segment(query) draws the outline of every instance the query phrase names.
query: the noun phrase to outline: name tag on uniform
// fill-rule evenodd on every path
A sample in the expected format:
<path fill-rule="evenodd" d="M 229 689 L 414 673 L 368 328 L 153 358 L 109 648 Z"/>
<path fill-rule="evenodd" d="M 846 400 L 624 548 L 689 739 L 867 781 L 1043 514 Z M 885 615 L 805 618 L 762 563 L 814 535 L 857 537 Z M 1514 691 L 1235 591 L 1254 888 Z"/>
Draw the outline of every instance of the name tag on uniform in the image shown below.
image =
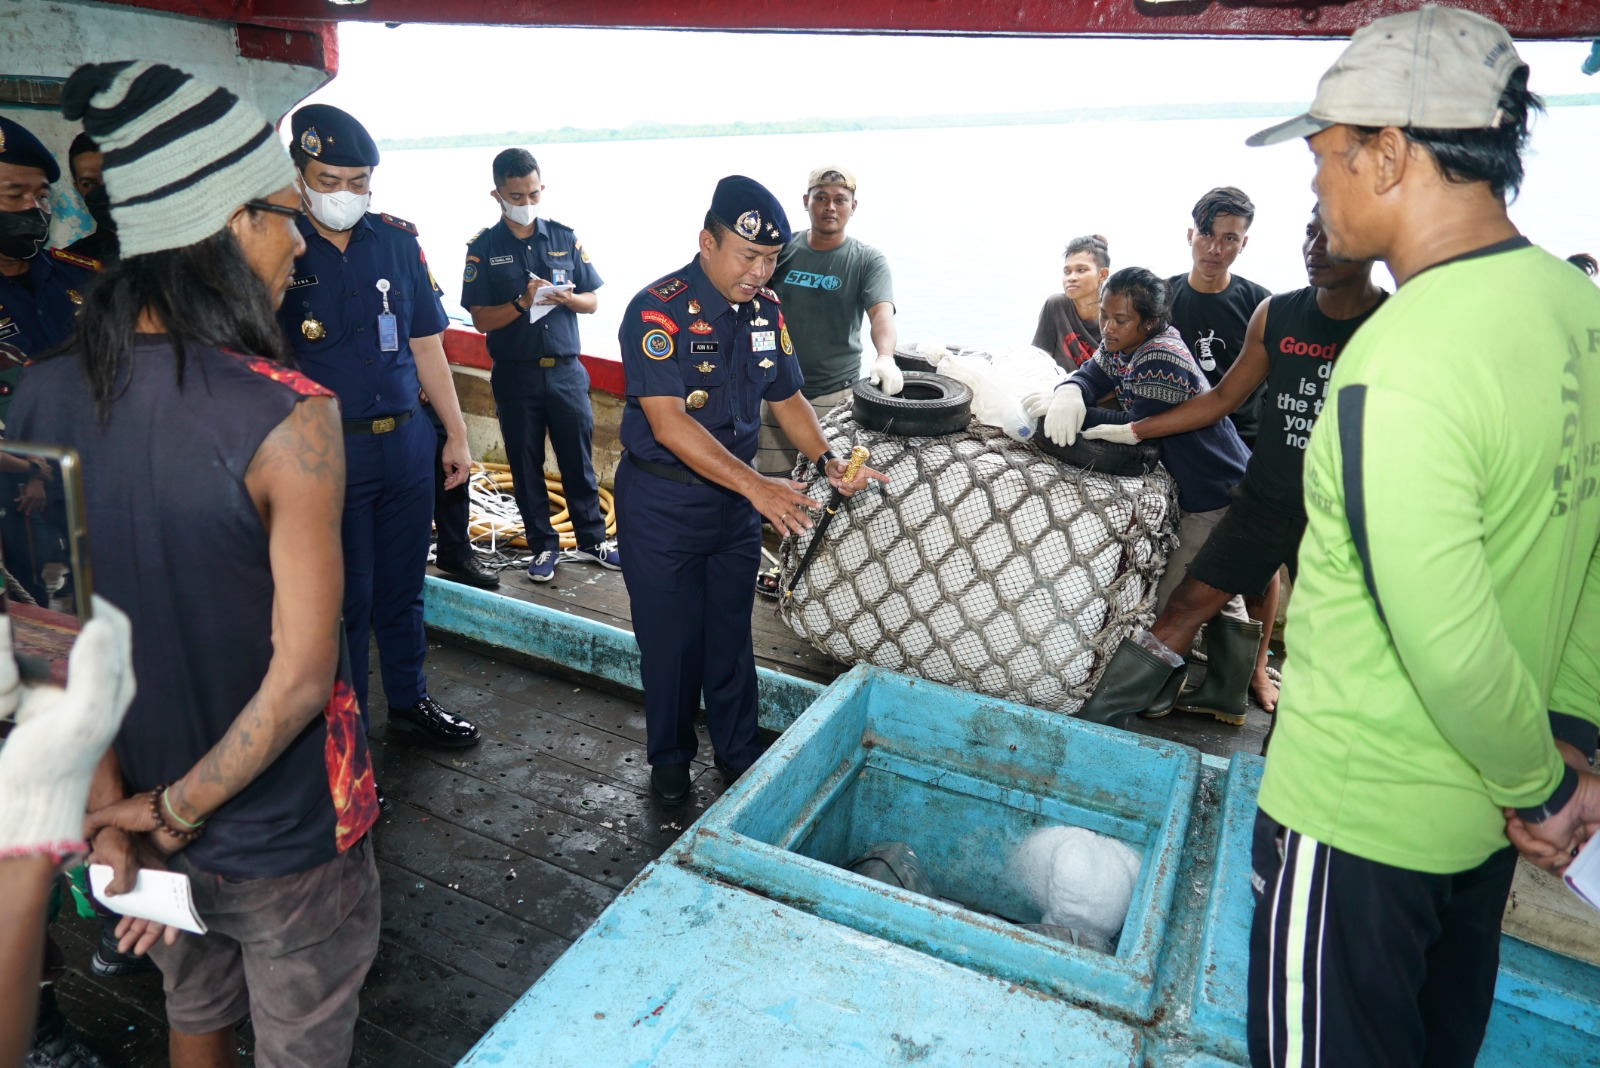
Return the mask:
<path fill-rule="evenodd" d="M 691 354 L 715 354 L 719 352 L 720 346 L 718 342 L 714 341 L 691 341 L 690 346 L 690 350 Z"/>
<path fill-rule="evenodd" d="M 396 352 L 399 348 L 397 321 L 396 316 L 390 313 L 382 313 L 377 318 L 377 325 L 380 351 L 387 352 Z"/>
<path fill-rule="evenodd" d="M 292 290 L 318 284 L 318 279 L 316 275 L 302 277 L 296 277 L 291 279 L 287 288 Z"/>
<path fill-rule="evenodd" d="M 776 332 L 771 330 L 755 331 L 751 333 L 752 352 L 772 351 L 776 349 Z"/>
<path fill-rule="evenodd" d="M 20 333 L 20 326 L 13 321 L 9 320 L 0 325 L 0 340 L 7 339 Z"/>
<path fill-rule="evenodd" d="M 490 265 L 496 265 L 509 264 L 514 262 L 514 257 L 509 254 L 504 256 L 490 257 L 488 261 Z"/>

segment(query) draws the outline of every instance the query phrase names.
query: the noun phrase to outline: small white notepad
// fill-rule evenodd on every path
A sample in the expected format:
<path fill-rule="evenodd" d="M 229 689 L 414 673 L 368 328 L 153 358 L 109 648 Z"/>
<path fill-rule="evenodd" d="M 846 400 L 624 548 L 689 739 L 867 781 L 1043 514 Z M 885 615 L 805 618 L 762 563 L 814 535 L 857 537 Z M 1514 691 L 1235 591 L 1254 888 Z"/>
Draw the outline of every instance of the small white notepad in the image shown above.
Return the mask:
<path fill-rule="evenodd" d="M 188 877 L 181 873 L 143 868 L 137 875 L 134 888 L 130 893 L 115 895 L 107 893 L 106 888 L 113 879 L 113 871 L 109 865 L 94 864 L 89 866 L 89 880 L 95 896 L 111 910 L 120 914 L 153 921 L 197 934 L 205 934 L 208 928 L 195 911 Z"/>
<path fill-rule="evenodd" d="M 558 286 L 543 286 L 538 288 L 535 293 L 534 304 L 529 307 L 529 322 L 537 322 L 555 308 L 557 304 L 546 304 L 538 303 L 547 297 L 559 293 L 572 293 L 575 289 L 575 284 L 570 283 Z"/>
<path fill-rule="evenodd" d="M 1564 873 L 1565 882 L 1579 897 L 1592 907 L 1600 910 L 1600 844 L 1600 835 L 1589 841 L 1567 868 Z"/>

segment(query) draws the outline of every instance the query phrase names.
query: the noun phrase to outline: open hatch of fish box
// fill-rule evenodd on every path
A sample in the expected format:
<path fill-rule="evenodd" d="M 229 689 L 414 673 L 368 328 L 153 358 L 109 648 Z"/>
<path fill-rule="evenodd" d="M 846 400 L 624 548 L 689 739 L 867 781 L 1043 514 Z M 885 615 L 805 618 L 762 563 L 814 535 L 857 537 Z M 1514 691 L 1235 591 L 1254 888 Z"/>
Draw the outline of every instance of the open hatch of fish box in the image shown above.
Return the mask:
<path fill-rule="evenodd" d="M 1199 755 L 1190 748 L 860 665 L 836 683 L 695 827 L 689 847 L 691 866 L 819 916 L 961 966 L 1136 1019 L 1153 1009 L 1157 962 L 1169 919 L 1176 875 L 1199 775 Z M 1041 919 L 1006 868 L 1014 849 L 1032 830 L 1051 825 L 1077 826 L 1115 837 L 1141 854 L 1142 866 L 1115 956 L 1103 954 L 1023 930 L 1019 925 Z M 903 841 L 916 850 L 945 901 L 922 896 L 851 873 L 842 867 L 877 843 Z"/>

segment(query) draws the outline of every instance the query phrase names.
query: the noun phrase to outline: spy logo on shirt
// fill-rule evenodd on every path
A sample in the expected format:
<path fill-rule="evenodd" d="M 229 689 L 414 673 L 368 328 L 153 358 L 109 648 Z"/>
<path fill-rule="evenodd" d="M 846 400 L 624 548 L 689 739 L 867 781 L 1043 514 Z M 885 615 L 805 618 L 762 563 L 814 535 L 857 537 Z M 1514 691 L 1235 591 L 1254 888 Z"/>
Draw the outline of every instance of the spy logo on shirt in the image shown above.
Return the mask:
<path fill-rule="evenodd" d="M 796 270 L 790 270 L 784 280 L 785 284 L 828 291 L 838 290 L 842 284 L 841 279 L 834 275 L 826 275 Z"/>

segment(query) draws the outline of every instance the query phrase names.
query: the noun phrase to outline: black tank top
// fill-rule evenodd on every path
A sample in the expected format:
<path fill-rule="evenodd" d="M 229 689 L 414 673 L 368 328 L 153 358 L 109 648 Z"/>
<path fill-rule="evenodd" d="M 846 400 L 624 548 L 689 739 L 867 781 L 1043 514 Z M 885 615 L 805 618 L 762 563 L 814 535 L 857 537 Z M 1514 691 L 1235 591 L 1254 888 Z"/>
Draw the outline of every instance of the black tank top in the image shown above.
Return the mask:
<path fill-rule="evenodd" d="M 1245 476 L 1251 491 L 1265 502 L 1297 514 L 1303 514 L 1302 481 L 1304 455 L 1313 423 L 1323 408 L 1329 377 L 1338 355 L 1371 312 L 1346 320 L 1329 319 L 1317 306 L 1315 286 L 1271 298 L 1263 336 L 1270 367 L 1260 409 L 1260 422 L 1253 455 Z"/>
<path fill-rule="evenodd" d="M 164 336 L 139 335 L 107 424 L 99 427 L 75 350 L 29 366 L 14 399 L 8 437 L 74 447 L 82 459 L 88 530 L 96 590 L 130 616 L 137 692 L 114 744 L 130 794 L 181 778 L 222 736 L 258 689 L 271 659 L 272 582 L 266 530 L 244 484 L 245 471 L 262 441 L 305 396 L 331 396 L 317 384 L 274 362 L 209 348 L 189 346 L 182 389 L 176 380 L 174 352 Z M 376 816 L 368 755 L 349 681 L 348 659 L 343 657 L 329 705 L 256 780 L 210 817 L 204 834 L 185 853 L 202 870 L 238 879 L 281 876 L 313 868 L 360 839 Z"/>

